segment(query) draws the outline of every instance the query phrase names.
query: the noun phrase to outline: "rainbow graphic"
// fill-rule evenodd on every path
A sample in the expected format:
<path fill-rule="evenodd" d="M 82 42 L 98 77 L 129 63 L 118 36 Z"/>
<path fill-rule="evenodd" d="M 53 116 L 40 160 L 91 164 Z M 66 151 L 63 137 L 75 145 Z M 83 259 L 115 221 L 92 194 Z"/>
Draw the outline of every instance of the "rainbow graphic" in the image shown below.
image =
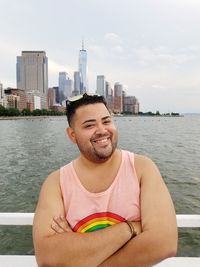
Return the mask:
<path fill-rule="evenodd" d="M 74 232 L 84 233 L 87 232 L 91 232 L 103 229 L 112 225 L 122 222 L 126 221 L 125 220 L 124 218 L 114 213 L 110 212 L 98 212 L 100 213 L 95 213 L 86 217 L 79 222 L 77 223 L 73 229 Z"/>

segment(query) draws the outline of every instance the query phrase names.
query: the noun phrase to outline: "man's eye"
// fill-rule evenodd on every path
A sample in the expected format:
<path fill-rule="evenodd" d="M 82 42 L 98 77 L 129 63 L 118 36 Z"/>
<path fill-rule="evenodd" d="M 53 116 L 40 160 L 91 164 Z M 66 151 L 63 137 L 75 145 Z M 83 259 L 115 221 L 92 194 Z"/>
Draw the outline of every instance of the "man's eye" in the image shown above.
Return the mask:
<path fill-rule="evenodd" d="M 103 124 L 108 124 L 112 121 L 109 120 L 107 120 L 103 122 L 105 123 Z"/>
<path fill-rule="evenodd" d="M 93 127 L 93 124 L 89 124 L 85 125 L 85 128 L 89 128 Z"/>

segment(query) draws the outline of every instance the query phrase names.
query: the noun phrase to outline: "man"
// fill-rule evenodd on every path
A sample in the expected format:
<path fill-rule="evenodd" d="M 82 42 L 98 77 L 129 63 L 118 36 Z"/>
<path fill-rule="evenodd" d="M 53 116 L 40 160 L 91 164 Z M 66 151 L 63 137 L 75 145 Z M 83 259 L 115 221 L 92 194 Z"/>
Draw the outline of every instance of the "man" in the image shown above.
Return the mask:
<path fill-rule="evenodd" d="M 103 267 L 132 266 L 137 267 L 151 266 L 168 257 L 175 256 L 177 248 L 177 230 L 175 213 L 172 201 L 168 191 L 155 164 L 149 159 L 143 156 L 134 154 L 117 148 L 117 131 L 103 96 L 84 95 L 70 99 L 67 104 L 67 116 L 69 125 L 67 133 L 71 141 L 78 146 L 80 153 L 79 157 L 60 169 L 49 175 L 42 187 L 37 207 L 35 213 L 33 228 L 33 236 L 36 258 L 39 266 L 51 266 L 94 267 L 99 266 Z"/>

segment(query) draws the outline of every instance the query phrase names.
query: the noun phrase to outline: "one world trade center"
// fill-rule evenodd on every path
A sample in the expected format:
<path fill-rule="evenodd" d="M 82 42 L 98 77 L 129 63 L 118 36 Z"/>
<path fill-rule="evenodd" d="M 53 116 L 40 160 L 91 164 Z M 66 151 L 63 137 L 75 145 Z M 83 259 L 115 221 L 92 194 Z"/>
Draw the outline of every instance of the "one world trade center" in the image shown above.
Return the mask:
<path fill-rule="evenodd" d="M 79 52 L 79 65 L 80 81 L 80 93 L 82 94 L 88 92 L 88 88 L 87 73 L 88 72 L 87 67 L 87 52 L 84 48 L 84 43 L 82 39 L 82 48 Z"/>

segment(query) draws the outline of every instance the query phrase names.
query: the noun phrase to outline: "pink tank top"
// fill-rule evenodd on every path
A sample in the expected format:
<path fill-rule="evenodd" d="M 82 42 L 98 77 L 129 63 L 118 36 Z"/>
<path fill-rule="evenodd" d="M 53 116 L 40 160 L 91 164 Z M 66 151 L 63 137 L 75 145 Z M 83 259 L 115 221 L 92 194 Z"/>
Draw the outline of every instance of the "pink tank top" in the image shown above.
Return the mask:
<path fill-rule="evenodd" d="M 117 174 L 113 182 L 107 190 L 102 192 L 96 193 L 89 192 L 81 183 L 74 169 L 72 162 L 60 168 L 60 182 L 66 216 L 66 218 L 72 229 L 77 232 L 90 232 L 98 230 L 126 220 L 135 221 L 140 221 L 140 188 L 134 165 L 134 154 L 124 150 L 122 150 L 122 160 Z"/>

